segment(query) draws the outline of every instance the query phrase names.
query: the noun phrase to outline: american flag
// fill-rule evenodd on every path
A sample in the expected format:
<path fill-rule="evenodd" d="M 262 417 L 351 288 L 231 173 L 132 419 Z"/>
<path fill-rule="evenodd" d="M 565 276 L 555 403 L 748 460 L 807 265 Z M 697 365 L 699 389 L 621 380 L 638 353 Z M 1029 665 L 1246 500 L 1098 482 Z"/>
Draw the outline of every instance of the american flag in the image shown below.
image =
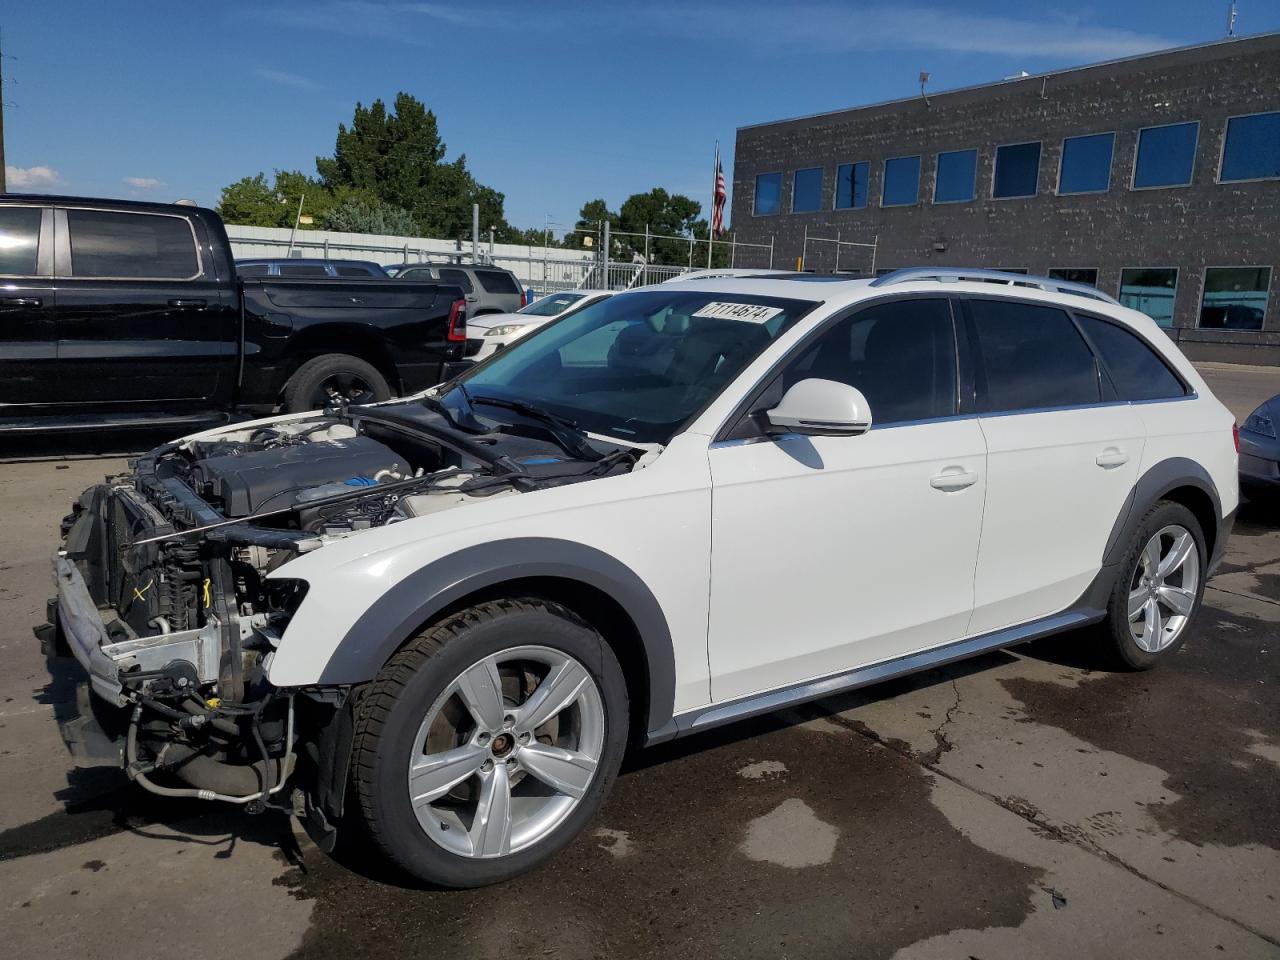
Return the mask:
<path fill-rule="evenodd" d="M 713 196 L 711 231 L 713 239 L 718 238 L 724 233 L 724 208 L 727 197 L 726 183 L 720 160 L 719 151 L 717 143 L 715 155 L 715 178 Z"/>

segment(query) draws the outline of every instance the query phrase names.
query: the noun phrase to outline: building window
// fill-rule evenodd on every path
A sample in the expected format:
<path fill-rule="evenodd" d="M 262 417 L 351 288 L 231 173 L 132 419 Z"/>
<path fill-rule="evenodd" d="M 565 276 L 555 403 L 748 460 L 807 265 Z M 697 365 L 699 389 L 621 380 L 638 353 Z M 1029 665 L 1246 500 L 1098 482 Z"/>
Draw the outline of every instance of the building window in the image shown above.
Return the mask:
<path fill-rule="evenodd" d="M 793 175 L 793 196 L 792 213 L 813 212 L 821 210 L 821 197 L 823 181 L 823 168 L 810 168 L 796 171 Z"/>
<path fill-rule="evenodd" d="M 1206 269 L 1204 289 L 1200 310 L 1199 326 L 1203 328 L 1219 328 L 1253 330 L 1262 330 L 1269 289 L 1271 267 L 1211 267 Z"/>
<path fill-rule="evenodd" d="M 1038 142 L 999 146 L 996 151 L 993 190 L 993 198 L 1033 197 L 1037 193 L 1039 161 L 1042 144 Z"/>
<path fill-rule="evenodd" d="M 869 162 L 864 162 L 840 164 L 837 169 L 837 178 L 835 204 L 835 209 L 859 209 L 867 207 L 869 182 Z"/>
<path fill-rule="evenodd" d="M 1199 122 L 1188 122 L 1144 129 L 1139 132 L 1132 186 L 1136 189 L 1182 186 L 1191 184 Z"/>
<path fill-rule="evenodd" d="M 1162 327 L 1172 327 L 1178 272 L 1176 268 L 1128 268 L 1122 270 L 1119 292 L 1119 299 L 1122 305 L 1146 314 Z"/>
<path fill-rule="evenodd" d="M 1222 182 L 1280 178 L 1280 111 L 1232 118 L 1227 123 L 1219 178 Z"/>
<path fill-rule="evenodd" d="M 890 158 L 885 161 L 882 197 L 882 206 L 914 205 L 918 201 L 920 166 L 920 156 Z"/>
<path fill-rule="evenodd" d="M 972 201 L 975 197 L 977 150 L 961 150 L 941 153 L 937 154 L 937 167 L 933 202 L 938 203 L 946 203 Z"/>
<path fill-rule="evenodd" d="M 1048 276 L 1052 279 L 1075 283 L 1097 286 L 1098 272 L 1097 268 L 1054 268 L 1049 270 Z"/>
<path fill-rule="evenodd" d="M 1059 194 L 1106 192 L 1109 188 L 1115 133 L 1105 133 L 1064 139 L 1058 190 Z"/>
<path fill-rule="evenodd" d="M 757 175 L 755 182 L 754 215 L 761 216 L 778 214 L 780 210 L 781 173 L 766 173 Z"/>

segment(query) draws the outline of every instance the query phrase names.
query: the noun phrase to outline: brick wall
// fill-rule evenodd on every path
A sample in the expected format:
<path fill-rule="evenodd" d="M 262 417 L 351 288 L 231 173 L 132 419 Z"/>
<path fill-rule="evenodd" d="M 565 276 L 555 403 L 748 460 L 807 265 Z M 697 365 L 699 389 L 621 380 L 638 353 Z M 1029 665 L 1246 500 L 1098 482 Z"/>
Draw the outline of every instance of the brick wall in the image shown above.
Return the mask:
<path fill-rule="evenodd" d="M 921 98 L 739 129 L 734 160 L 733 226 L 740 241 L 775 244 L 775 266 L 791 267 L 802 252 L 804 234 L 867 242 L 878 236 L 877 267 L 948 265 L 1025 268 L 1037 274 L 1064 267 L 1098 268 L 1100 289 L 1116 294 L 1122 267 L 1178 267 L 1173 332 L 1192 358 L 1280 364 L 1280 180 L 1225 184 L 1216 183 L 1225 125 L 1230 116 L 1280 109 L 1280 33 L 931 96 L 928 104 Z M 1270 297 L 1262 332 L 1196 329 L 1205 266 L 1272 266 Z M 1189 120 L 1200 121 L 1192 183 L 1188 187 L 1129 190 L 1140 128 Z M 1110 188 L 1106 193 L 1057 196 L 1056 189 L 1063 137 L 1116 132 Z M 1038 193 L 1031 198 L 993 199 L 991 187 L 996 146 L 1036 140 L 1042 141 Z M 978 149 L 976 201 L 951 204 L 932 203 L 937 152 L 970 148 Z M 882 208 L 879 203 L 885 158 L 921 155 L 920 200 L 915 206 Z M 833 210 L 837 165 L 870 161 L 869 205 L 861 210 Z M 816 166 L 824 168 L 821 212 L 790 214 L 793 171 Z M 756 217 L 751 213 L 757 173 L 782 172 L 781 215 Z M 806 267 L 827 273 L 836 265 L 834 244 L 809 244 Z M 870 271 L 870 252 L 845 247 L 839 265 Z M 740 251 L 739 265 L 757 265 L 758 252 Z"/>

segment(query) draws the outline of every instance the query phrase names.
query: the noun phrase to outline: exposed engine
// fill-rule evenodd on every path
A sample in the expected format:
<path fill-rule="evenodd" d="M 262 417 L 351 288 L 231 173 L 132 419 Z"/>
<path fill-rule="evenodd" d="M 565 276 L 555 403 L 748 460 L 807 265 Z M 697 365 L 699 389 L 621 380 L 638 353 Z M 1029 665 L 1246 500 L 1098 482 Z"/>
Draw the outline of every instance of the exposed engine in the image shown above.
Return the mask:
<path fill-rule="evenodd" d="M 447 418 L 419 404 L 405 403 L 219 433 L 215 438 L 170 444 L 133 461 L 133 470 L 85 492 L 64 524 L 65 549 L 58 566 L 62 623 L 80 619 L 102 635 L 95 649 L 72 650 L 87 668 L 96 693 L 128 711 L 125 760 L 129 775 L 152 791 L 262 805 L 287 782 L 296 762 L 306 763 L 318 745 L 295 743 L 294 729 L 324 730 L 323 714 L 340 708 L 346 690 L 277 690 L 266 680 L 266 667 L 286 625 L 305 595 L 305 582 L 264 576 L 336 537 L 451 509 L 482 498 L 504 496 L 631 470 L 639 451 L 583 447 L 574 454 L 539 429 L 457 430 Z"/>

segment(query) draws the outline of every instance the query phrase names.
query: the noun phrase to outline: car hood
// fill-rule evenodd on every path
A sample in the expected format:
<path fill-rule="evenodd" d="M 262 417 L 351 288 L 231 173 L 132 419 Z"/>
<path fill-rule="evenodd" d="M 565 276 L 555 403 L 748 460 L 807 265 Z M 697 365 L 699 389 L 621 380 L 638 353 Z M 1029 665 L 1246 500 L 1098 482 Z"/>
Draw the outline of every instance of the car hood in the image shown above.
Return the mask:
<path fill-rule="evenodd" d="M 498 325 L 509 324 L 524 324 L 549 319 L 514 313 L 502 313 L 498 314 L 486 314 L 467 321 L 467 330 L 486 330 Z"/>

